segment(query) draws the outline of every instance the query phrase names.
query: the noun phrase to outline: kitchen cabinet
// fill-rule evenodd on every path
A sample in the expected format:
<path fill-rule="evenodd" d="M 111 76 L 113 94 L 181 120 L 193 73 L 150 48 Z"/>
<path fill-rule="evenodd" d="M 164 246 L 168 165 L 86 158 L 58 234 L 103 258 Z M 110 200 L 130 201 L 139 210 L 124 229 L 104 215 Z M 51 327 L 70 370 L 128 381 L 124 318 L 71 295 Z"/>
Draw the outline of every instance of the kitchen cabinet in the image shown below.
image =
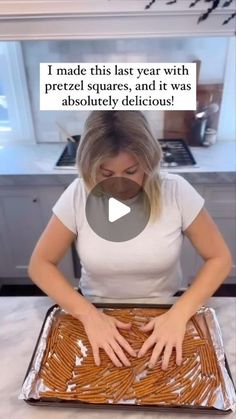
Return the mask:
<path fill-rule="evenodd" d="M 53 205 L 65 188 L 59 186 L 29 187 L 19 186 L 21 187 L 1 187 L 0 192 L 0 243 L 1 247 L 0 258 L 0 278 L 1 282 L 8 282 L 26 283 L 30 281 L 27 278 L 27 272 L 30 256 L 37 241 L 50 218 Z M 74 275 L 71 250 L 69 250 L 59 265 L 62 271 L 69 280 L 73 282 Z"/>
<path fill-rule="evenodd" d="M 18 187 L 1 186 L 0 192 L 0 282 L 22 283 L 29 282 L 27 278 L 27 268 L 30 256 L 35 245 L 40 235 L 47 223 L 51 215 L 51 210 L 54 204 L 65 188 L 64 186 L 47 185 L 49 186 L 22 186 Z M 234 184 L 225 184 L 193 184 L 194 188 L 205 198 L 205 205 L 207 209 L 219 228 L 232 253 L 233 259 L 233 268 L 226 282 L 235 283 L 236 273 L 236 189 Z M 181 263 L 183 275 L 183 287 L 187 287 L 192 281 L 197 271 L 203 262 L 201 258 L 189 241 L 186 236 L 184 239 L 181 257 Z M 79 261 L 74 252 L 72 257 L 71 248 L 60 264 L 60 268 L 69 280 L 73 283 L 77 281 L 73 266 L 79 265 Z"/>
<path fill-rule="evenodd" d="M 181 265 L 183 276 L 183 283 L 182 288 L 186 288 L 191 281 L 192 281 L 194 277 L 196 272 L 197 260 L 197 253 L 195 249 L 192 245 L 188 238 L 185 235 L 184 237 L 181 256 Z M 203 185 L 195 185 L 197 184 L 193 185 L 193 186 L 199 194 L 203 197 L 204 197 L 204 190 Z"/>
<path fill-rule="evenodd" d="M 217 225 L 231 251 L 233 259 L 233 264 L 231 272 L 225 282 L 226 283 L 236 283 L 236 188 L 234 184 L 230 185 L 221 184 L 217 185 L 206 184 L 197 187 L 193 185 L 205 199 L 205 206 L 211 216 Z M 186 287 L 192 280 L 198 269 L 199 269 L 203 262 L 202 258 L 197 253 L 187 238 L 185 238 L 182 253 L 181 262 L 184 280 L 183 286 Z"/>
<path fill-rule="evenodd" d="M 5 226 L 5 221 L 4 217 L 3 204 L 2 206 L 0 202 L 0 277 L 7 277 L 10 271 L 10 258 L 8 257 L 9 253 L 9 249 L 7 245 L 8 241 L 8 235 Z"/>
<path fill-rule="evenodd" d="M 236 188 L 234 184 L 230 185 L 225 185 L 205 185 L 204 190 L 204 195 L 206 202 L 206 207 L 208 211 L 217 225 L 221 232 L 225 240 L 231 251 L 233 259 L 233 266 L 230 274 L 226 282 L 235 282 L 236 274 Z M 197 260 L 197 267 L 200 262 L 200 258 L 198 255 Z"/>
<path fill-rule="evenodd" d="M 235 34 L 235 23 L 233 18 L 227 25 L 221 25 L 235 10 L 234 2 L 227 7 L 219 7 L 216 13 L 212 13 L 206 24 L 198 24 L 199 15 L 206 11 L 207 7 L 204 2 L 198 2 L 197 7 L 189 7 L 188 1 L 180 0 L 170 7 L 165 0 L 153 2 L 152 7 L 147 11 L 144 6 L 149 3 L 138 0 L 89 1 L 79 0 L 69 0 L 65 1 L 57 0 L 50 0 L 46 1 L 38 0 L 21 2 L 21 0 L 0 0 L 0 39 L 21 39 L 81 39 L 128 38 L 161 36 L 165 37 L 194 36 L 218 36 L 222 35 L 227 36 Z"/>

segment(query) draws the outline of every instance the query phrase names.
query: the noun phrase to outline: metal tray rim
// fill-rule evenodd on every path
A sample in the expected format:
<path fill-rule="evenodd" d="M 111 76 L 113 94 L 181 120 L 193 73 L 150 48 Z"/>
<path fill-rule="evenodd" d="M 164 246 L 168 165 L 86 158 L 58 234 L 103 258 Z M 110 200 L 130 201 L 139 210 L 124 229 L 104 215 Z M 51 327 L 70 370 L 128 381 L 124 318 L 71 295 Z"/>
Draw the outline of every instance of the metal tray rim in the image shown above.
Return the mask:
<path fill-rule="evenodd" d="M 201 413 L 210 414 L 214 413 L 220 415 L 225 415 L 233 412 L 231 409 L 225 410 L 217 409 L 213 407 L 202 406 L 197 408 L 190 406 L 172 406 L 168 407 L 160 405 L 142 405 L 120 404 L 95 404 L 79 401 L 59 400 L 53 400 L 35 399 L 22 399 L 28 404 L 32 406 L 49 406 L 58 407 L 81 408 L 122 410 L 139 411 L 160 411 L 180 413 L 190 413 L 196 414 Z M 92 303 L 98 308 L 170 308 L 173 304 L 162 304 L 128 303 Z M 22 386 L 31 368 L 34 357 L 46 322 L 48 316 L 54 308 L 60 308 L 59 304 L 53 304 L 47 311 L 42 325 L 39 334 L 33 353 L 22 384 Z M 225 366 L 235 389 L 235 387 L 228 362 L 225 355 Z"/>

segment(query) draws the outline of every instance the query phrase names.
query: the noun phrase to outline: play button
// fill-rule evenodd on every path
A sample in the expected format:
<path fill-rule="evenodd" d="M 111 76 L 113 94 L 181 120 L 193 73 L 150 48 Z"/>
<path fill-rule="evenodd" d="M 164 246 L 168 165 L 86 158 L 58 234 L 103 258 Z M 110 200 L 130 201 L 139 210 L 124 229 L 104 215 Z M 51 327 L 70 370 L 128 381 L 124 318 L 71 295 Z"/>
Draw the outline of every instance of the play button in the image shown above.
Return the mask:
<path fill-rule="evenodd" d="M 134 238 L 140 234 L 148 223 L 150 216 L 150 203 L 147 195 L 143 188 L 138 184 L 126 178 L 116 177 L 111 177 L 97 184 L 90 192 L 87 198 L 86 205 L 86 217 L 89 224 L 93 231 L 102 238 L 114 242 L 120 242 L 130 240 Z"/>
<path fill-rule="evenodd" d="M 110 222 L 113 222 L 119 219 L 127 214 L 131 211 L 130 207 L 113 198 L 109 198 L 109 205 L 108 214 L 108 218 Z"/>

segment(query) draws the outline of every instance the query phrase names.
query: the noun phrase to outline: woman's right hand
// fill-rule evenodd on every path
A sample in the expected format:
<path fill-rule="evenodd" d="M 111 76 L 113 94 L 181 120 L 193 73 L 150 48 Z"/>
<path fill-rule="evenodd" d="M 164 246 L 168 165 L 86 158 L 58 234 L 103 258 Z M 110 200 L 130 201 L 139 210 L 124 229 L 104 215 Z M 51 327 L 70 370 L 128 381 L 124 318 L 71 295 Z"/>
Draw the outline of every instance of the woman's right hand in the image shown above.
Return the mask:
<path fill-rule="evenodd" d="M 136 353 L 123 336 L 119 333 L 118 329 L 130 330 L 131 326 L 131 323 L 124 323 L 115 318 L 105 314 L 95 308 L 95 310 L 91 310 L 89 314 L 83 318 L 82 322 L 86 333 L 91 344 L 95 363 L 98 367 L 100 364 L 99 348 L 104 350 L 115 366 L 120 367 L 123 365 L 130 366 L 130 362 L 124 352 L 125 351 L 132 356 L 136 357 Z"/>

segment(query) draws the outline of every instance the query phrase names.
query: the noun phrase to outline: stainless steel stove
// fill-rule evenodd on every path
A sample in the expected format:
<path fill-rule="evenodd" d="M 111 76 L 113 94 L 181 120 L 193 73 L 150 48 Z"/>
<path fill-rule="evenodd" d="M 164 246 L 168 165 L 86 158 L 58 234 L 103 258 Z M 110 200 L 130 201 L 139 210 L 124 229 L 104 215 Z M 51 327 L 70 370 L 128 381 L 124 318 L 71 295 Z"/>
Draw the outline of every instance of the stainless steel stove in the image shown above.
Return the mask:
<path fill-rule="evenodd" d="M 190 149 L 183 139 L 158 139 L 159 142 L 162 148 L 163 158 L 161 164 L 162 167 L 172 167 L 189 166 L 193 166 L 197 164 L 192 154 Z"/>
<path fill-rule="evenodd" d="M 186 143 L 181 139 L 159 139 L 163 154 L 163 159 L 160 166 L 170 168 L 186 166 L 195 166 L 196 162 L 192 154 L 190 149 Z M 61 169 L 75 169 L 75 164 L 76 152 L 79 142 L 78 140 L 76 143 L 72 143 L 65 147 L 61 155 L 56 163 L 56 168 Z"/>

